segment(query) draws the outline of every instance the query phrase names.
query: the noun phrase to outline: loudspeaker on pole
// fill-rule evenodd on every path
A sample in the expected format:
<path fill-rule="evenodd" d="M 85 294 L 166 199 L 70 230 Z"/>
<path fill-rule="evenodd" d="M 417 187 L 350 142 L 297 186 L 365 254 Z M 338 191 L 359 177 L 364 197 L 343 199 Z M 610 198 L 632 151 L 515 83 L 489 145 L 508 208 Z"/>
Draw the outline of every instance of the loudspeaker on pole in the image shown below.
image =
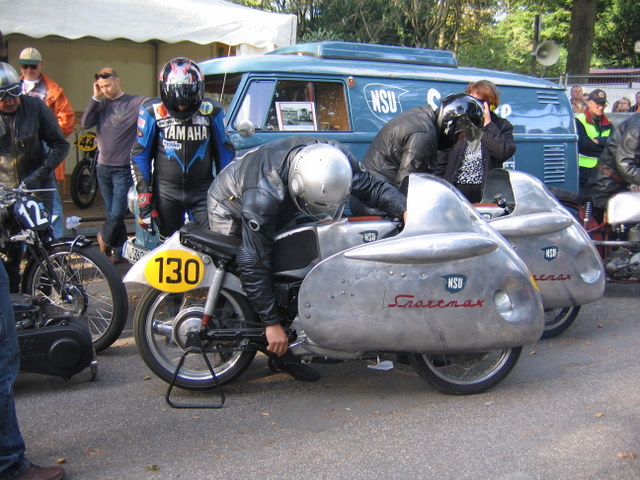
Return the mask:
<path fill-rule="evenodd" d="M 539 63 L 544 66 L 550 66 L 556 63 L 559 59 L 560 53 L 559 48 L 555 42 L 548 40 L 539 44 L 533 54 L 538 62 Z"/>

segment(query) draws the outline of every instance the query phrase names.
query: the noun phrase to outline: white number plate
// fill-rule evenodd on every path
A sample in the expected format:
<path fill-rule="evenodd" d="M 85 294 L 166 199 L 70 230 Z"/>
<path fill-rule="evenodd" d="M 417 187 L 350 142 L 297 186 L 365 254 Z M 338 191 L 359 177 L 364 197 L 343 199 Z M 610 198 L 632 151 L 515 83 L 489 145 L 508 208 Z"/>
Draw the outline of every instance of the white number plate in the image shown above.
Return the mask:
<path fill-rule="evenodd" d="M 123 250 L 123 257 L 132 263 L 136 262 L 150 250 L 139 246 L 135 244 L 133 239 L 126 240 Z"/>

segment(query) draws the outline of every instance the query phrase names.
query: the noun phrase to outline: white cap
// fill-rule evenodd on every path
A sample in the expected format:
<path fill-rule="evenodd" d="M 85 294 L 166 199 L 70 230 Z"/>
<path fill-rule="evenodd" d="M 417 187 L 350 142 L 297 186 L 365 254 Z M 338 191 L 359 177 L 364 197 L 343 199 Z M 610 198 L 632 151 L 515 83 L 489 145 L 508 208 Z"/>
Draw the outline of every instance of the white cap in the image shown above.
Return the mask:
<path fill-rule="evenodd" d="M 32 47 L 27 47 L 21 51 L 19 58 L 19 63 L 22 65 L 36 65 L 42 62 L 42 57 L 39 51 Z"/>

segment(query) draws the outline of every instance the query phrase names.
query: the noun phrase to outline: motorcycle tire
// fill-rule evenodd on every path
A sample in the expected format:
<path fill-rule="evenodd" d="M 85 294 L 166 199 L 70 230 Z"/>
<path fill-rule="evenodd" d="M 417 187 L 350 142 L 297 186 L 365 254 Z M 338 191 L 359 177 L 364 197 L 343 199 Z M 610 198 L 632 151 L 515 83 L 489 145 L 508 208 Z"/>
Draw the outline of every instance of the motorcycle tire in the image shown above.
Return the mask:
<path fill-rule="evenodd" d="M 173 381 L 177 368 L 185 350 L 185 341 L 188 332 L 200 329 L 207 289 L 197 289 L 182 293 L 169 293 L 149 288 L 141 298 L 134 314 L 133 325 L 135 342 L 141 357 L 150 370 L 168 384 Z M 206 352 L 219 384 L 223 385 L 240 376 L 249 366 L 256 354 L 255 350 L 240 349 L 241 341 L 234 340 L 226 343 L 205 342 L 202 346 L 203 350 L 228 347 L 228 351 Z M 258 326 L 256 316 L 245 297 L 223 289 L 212 320 L 215 328 L 224 328 L 235 329 Z M 207 366 L 202 355 L 193 352 L 188 354 L 176 377 L 174 385 L 184 389 L 198 391 L 209 390 L 217 387 L 216 381 Z"/>
<path fill-rule="evenodd" d="M 77 316 L 88 326 L 96 352 L 104 351 L 118 339 L 126 324 L 128 312 L 128 298 L 126 289 L 118 273 L 109 259 L 93 246 L 77 247 L 71 251 L 70 245 L 59 245 L 49 250 L 49 257 L 60 279 L 64 279 L 62 294 L 52 288 L 50 279 L 43 266 L 33 260 L 28 264 L 23 279 L 23 292 L 33 296 L 42 309 L 45 317 L 67 313 Z"/>
<path fill-rule="evenodd" d="M 522 347 L 516 347 L 508 349 L 466 354 L 410 354 L 411 364 L 418 374 L 435 388 L 444 393 L 456 395 L 467 395 L 481 393 L 494 386 L 505 378 L 515 366 L 521 353 Z"/>
<path fill-rule="evenodd" d="M 77 163 L 73 170 L 70 180 L 70 192 L 72 200 L 77 207 L 83 209 L 90 207 L 96 197 L 98 185 L 95 169 L 95 165 L 92 165 L 92 160 L 83 159 Z"/>
<path fill-rule="evenodd" d="M 572 307 L 564 307 L 549 309 L 545 309 L 545 320 L 544 329 L 541 338 L 543 339 L 556 337 L 563 332 L 573 323 L 580 311 L 581 306 L 574 306 Z"/>

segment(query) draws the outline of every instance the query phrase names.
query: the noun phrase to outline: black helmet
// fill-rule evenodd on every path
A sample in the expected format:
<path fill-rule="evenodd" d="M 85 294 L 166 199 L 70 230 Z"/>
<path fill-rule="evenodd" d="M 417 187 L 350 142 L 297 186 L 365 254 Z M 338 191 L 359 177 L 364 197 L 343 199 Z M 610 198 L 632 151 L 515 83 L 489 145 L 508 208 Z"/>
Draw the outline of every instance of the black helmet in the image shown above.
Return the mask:
<path fill-rule="evenodd" d="M 0 96 L 3 101 L 5 96 L 18 97 L 21 93 L 21 86 L 19 77 L 15 69 L 9 64 L 4 62 L 0 62 Z"/>
<path fill-rule="evenodd" d="M 484 121 L 484 114 L 482 106 L 478 100 L 471 96 L 466 94 L 456 94 L 445 97 L 441 102 L 436 112 L 436 118 L 438 130 L 438 140 L 440 149 L 446 149 L 452 147 L 455 142 L 456 136 L 459 132 L 464 132 L 471 141 L 480 137 Z"/>
<path fill-rule="evenodd" d="M 205 84 L 203 74 L 199 66 L 193 61 L 187 58 L 179 57 L 171 60 L 165 65 L 161 71 L 159 79 L 161 100 L 165 107 L 173 117 L 182 120 L 190 118 L 199 109 L 204 97 L 204 88 Z M 179 106 L 187 107 L 181 110 Z"/>

